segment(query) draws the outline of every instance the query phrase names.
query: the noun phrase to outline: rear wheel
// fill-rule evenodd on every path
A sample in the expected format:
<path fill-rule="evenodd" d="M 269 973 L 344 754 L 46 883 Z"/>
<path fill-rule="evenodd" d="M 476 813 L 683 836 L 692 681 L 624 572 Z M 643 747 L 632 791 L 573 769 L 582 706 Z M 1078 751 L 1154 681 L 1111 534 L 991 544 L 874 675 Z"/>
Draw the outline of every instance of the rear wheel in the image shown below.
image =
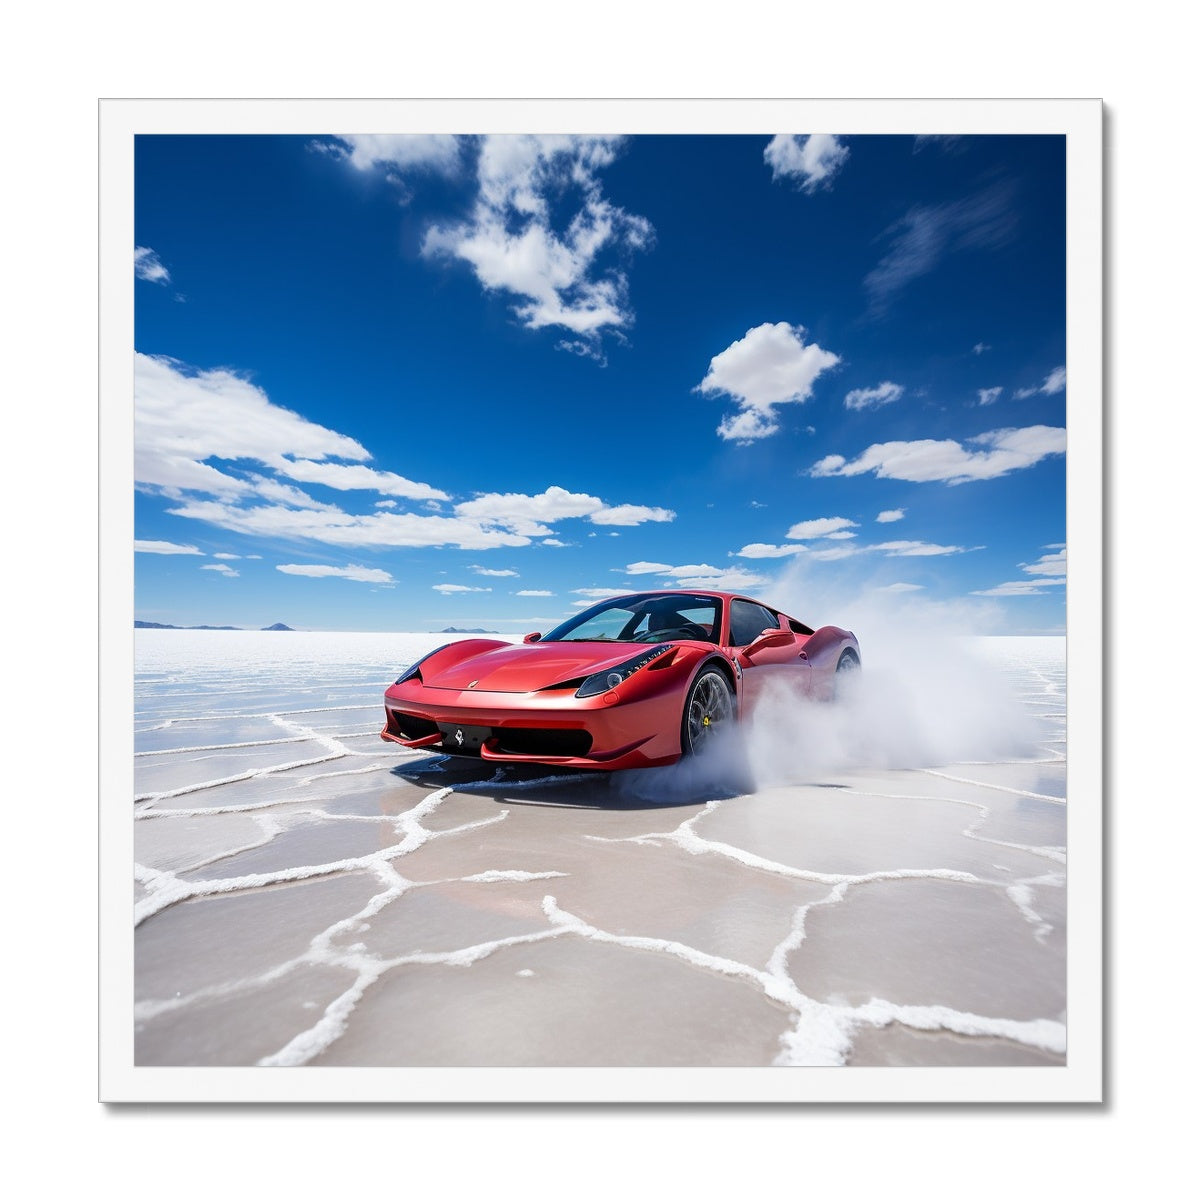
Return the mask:
<path fill-rule="evenodd" d="M 718 667 L 708 667 L 701 670 L 690 688 L 684 708 L 681 736 L 682 751 L 686 755 L 701 753 L 711 742 L 719 728 L 727 727 L 733 716 L 734 708 L 732 692 L 725 674 Z"/>
<path fill-rule="evenodd" d="M 860 660 L 853 650 L 847 649 L 842 652 L 837 665 L 834 683 L 834 699 L 841 698 L 852 685 L 861 669 Z"/>

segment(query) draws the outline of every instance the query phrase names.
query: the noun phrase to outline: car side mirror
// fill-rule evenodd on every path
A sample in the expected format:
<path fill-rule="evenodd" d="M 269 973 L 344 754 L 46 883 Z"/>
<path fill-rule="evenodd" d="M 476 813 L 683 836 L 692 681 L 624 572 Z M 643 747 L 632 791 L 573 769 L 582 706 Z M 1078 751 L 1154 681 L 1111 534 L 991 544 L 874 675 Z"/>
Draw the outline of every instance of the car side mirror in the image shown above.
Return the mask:
<path fill-rule="evenodd" d="M 539 632 L 532 632 L 524 636 L 524 643 L 528 644 L 536 642 L 540 640 L 543 635 Z"/>
<path fill-rule="evenodd" d="M 751 657 L 755 654 L 765 649 L 786 646 L 794 641 L 794 635 L 789 631 L 774 627 L 762 631 L 745 649 L 744 653 Z"/>

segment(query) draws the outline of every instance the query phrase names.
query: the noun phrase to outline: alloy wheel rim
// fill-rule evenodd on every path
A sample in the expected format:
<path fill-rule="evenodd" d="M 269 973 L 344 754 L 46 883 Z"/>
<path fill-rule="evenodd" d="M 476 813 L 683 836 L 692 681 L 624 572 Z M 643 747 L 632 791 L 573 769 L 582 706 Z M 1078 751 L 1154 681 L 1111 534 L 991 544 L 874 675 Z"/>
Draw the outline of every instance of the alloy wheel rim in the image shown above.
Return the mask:
<path fill-rule="evenodd" d="M 731 704 L 727 690 L 722 686 L 717 676 L 709 675 L 700 681 L 693 695 L 689 710 L 689 733 L 693 749 L 698 749 L 710 739 L 716 730 L 731 714 Z"/>

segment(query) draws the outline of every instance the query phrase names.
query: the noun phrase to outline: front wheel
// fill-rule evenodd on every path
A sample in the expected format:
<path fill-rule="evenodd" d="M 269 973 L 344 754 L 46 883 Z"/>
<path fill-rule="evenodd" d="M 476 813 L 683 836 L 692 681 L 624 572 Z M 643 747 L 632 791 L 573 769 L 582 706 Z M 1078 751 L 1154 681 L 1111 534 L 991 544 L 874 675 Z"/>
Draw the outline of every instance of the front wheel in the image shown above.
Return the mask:
<path fill-rule="evenodd" d="M 718 667 L 707 667 L 701 671 L 691 685 L 684 708 L 681 735 L 682 752 L 686 755 L 698 754 L 710 745 L 717 731 L 732 720 L 734 709 L 732 691 L 725 675 Z"/>

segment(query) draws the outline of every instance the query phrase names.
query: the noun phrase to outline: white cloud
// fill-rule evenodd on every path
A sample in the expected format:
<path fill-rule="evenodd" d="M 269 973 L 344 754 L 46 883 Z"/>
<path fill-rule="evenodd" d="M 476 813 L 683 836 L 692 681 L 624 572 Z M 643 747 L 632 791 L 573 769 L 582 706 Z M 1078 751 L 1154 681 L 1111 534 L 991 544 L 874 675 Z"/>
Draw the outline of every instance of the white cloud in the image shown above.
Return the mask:
<path fill-rule="evenodd" d="M 808 547 L 801 543 L 789 545 L 778 545 L 759 543 L 751 543 L 742 547 L 739 551 L 735 552 L 735 556 L 751 558 L 775 558 L 791 556 L 808 551 Z"/>
<path fill-rule="evenodd" d="M 515 595 L 525 597 L 549 597 L 555 595 L 553 591 L 534 589 L 524 589 L 514 593 Z"/>
<path fill-rule="evenodd" d="M 810 397 L 814 382 L 825 371 L 840 362 L 838 356 L 804 340 L 804 327 L 782 323 L 766 323 L 753 328 L 711 360 L 707 374 L 696 390 L 705 393 L 722 393 L 731 396 L 739 406 L 738 414 L 723 419 L 717 431 L 720 436 L 743 444 L 774 433 L 778 430 L 775 407 L 785 403 L 802 403 Z"/>
<path fill-rule="evenodd" d="M 271 463 L 274 469 L 284 476 L 301 482 L 314 483 L 338 490 L 372 490 L 388 495 L 414 499 L 448 500 L 448 494 L 425 483 L 416 483 L 391 472 L 378 471 L 362 465 L 348 465 L 325 462 L 316 462 L 305 459 L 291 460 L 281 456 Z"/>
<path fill-rule="evenodd" d="M 455 546 L 465 549 L 481 549 L 529 545 L 528 537 L 462 519 L 404 513 L 379 512 L 368 515 L 353 515 L 335 508 L 315 510 L 291 508 L 284 505 L 259 505 L 250 507 L 228 500 L 186 500 L 169 510 L 170 514 L 204 521 L 234 532 L 257 536 L 310 539 L 344 547 Z"/>
<path fill-rule="evenodd" d="M 693 564 L 673 566 L 667 564 L 635 563 L 626 568 L 626 574 L 654 574 L 665 580 L 670 580 L 674 587 L 707 590 L 723 590 L 734 591 L 757 586 L 767 582 L 765 577 L 737 568 L 720 568 L 705 564 Z"/>
<path fill-rule="evenodd" d="M 563 519 L 587 517 L 596 525 L 635 525 L 648 521 L 669 521 L 674 519 L 675 513 L 667 509 L 633 505 L 610 506 L 597 497 L 582 493 L 572 493 L 558 486 L 552 486 L 536 496 L 520 493 L 488 493 L 456 505 L 455 512 L 461 518 L 478 522 L 485 527 L 499 527 L 527 537 L 545 537 L 553 532 L 549 524 Z"/>
<path fill-rule="evenodd" d="M 996 402 L 1004 390 L 1002 386 L 989 387 L 991 388 L 978 389 L 978 404 L 981 406 L 986 406 Z"/>
<path fill-rule="evenodd" d="M 904 518 L 906 509 L 882 510 L 877 516 L 876 521 L 880 523 L 890 523 L 898 521 Z"/>
<path fill-rule="evenodd" d="M 472 564 L 469 569 L 480 575 L 491 577 L 518 577 L 518 572 L 511 569 L 491 569 Z"/>
<path fill-rule="evenodd" d="M 998 597 L 1011 597 L 1038 596 L 1051 594 L 1042 589 L 1041 583 L 1050 581 L 1031 581 L 1008 582 L 988 589 L 972 591 L 971 595 Z"/>
<path fill-rule="evenodd" d="M 892 584 L 876 588 L 874 590 L 886 593 L 901 593 L 919 590 L 924 590 L 923 585 L 919 585 L 902 582 L 897 582 Z"/>
<path fill-rule="evenodd" d="M 891 557 L 898 556 L 940 556 L 957 554 L 966 552 L 966 548 L 958 546 L 947 546 L 919 541 L 894 541 L 871 545 L 868 549 L 880 551 Z"/>
<path fill-rule="evenodd" d="M 544 546 L 559 547 L 565 547 L 571 544 L 554 538 L 545 538 L 539 543 Z"/>
<path fill-rule="evenodd" d="M 845 408 L 855 411 L 877 408 L 896 401 L 904 394 L 904 386 L 885 380 L 875 387 L 856 389 L 848 393 L 845 398 Z"/>
<path fill-rule="evenodd" d="M 1037 394 L 1053 395 L 1066 389 L 1066 371 L 1065 366 L 1059 366 L 1049 373 L 1040 385 L 1018 389 L 1014 394 L 1017 399 L 1024 399 Z"/>
<path fill-rule="evenodd" d="M 204 554 L 197 547 L 190 545 L 181 545 L 167 541 L 143 540 L 135 540 L 134 545 L 135 552 L 140 552 L 167 555 L 200 555 Z M 213 557 L 225 557 L 220 554 Z"/>
<path fill-rule="evenodd" d="M 272 403 L 262 389 L 230 370 L 218 369 L 189 373 L 173 359 L 135 354 L 135 481 L 171 490 L 190 489 L 228 496 L 254 492 L 254 484 L 207 465 L 207 459 L 251 460 L 271 467 L 286 455 L 318 460 L 333 457 L 362 461 L 371 456 L 360 444 Z"/>
<path fill-rule="evenodd" d="M 624 569 L 624 573 L 632 575 L 645 574 L 664 574 L 670 572 L 673 568 L 668 564 L 644 561 L 628 564 Z"/>
<path fill-rule="evenodd" d="M 394 509 L 398 507 L 397 501 L 393 499 L 387 499 L 374 502 L 374 506 L 377 508 L 383 508 Z"/>
<path fill-rule="evenodd" d="M 317 500 L 279 477 L 298 479 L 338 489 L 372 489 L 429 501 L 447 494 L 428 485 L 361 465 L 371 455 L 358 442 L 274 404 L 262 389 L 240 375 L 225 369 L 191 372 L 173 360 L 137 354 L 135 364 L 135 478 L 138 484 L 177 500 L 172 514 L 204 521 L 224 529 L 253 535 L 309 539 L 342 546 L 457 546 L 468 549 L 528 545 L 531 536 L 492 522 L 394 511 L 391 502 L 375 506 L 369 515 L 356 515 Z M 272 475 L 246 471 L 245 463 L 262 464 Z M 588 497 L 587 512 L 606 508 L 601 500 Z M 351 460 L 349 465 L 326 459 Z"/>
<path fill-rule="evenodd" d="M 361 134 L 357 135 L 342 135 L 332 142 L 317 142 L 318 148 L 345 160 L 362 172 L 381 166 L 388 168 L 430 170 L 452 174 L 461 168 L 461 144 L 457 135 L 440 134 L 420 135 L 396 134 Z"/>
<path fill-rule="evenodd" d="M 1029 574 L 1066 577 L 1066 554 L 1065 547 L 1059 547 L 1055 553 L 1044 555 L 1033 564 L 1021 564 L 1023 570 Z"/>
<path fill-rule="evenodd" d="M 493 591 L 490 587 L 477 587 L 454 584 L 434 584 L 433 589 L 445 595 L 467 593 L 484 593 Z"/>
<path fill-rule="evenodd" d="M 979 341 L 972 348 L 972 353 L 976 355 L 980 355 L 991 349 L 991 346 Z"/>
<path fill-rule="evenodd" d="M 834 177 L 849 157 L 849 149 L 832 134 L 815 134 L 806 136 L 780 134 L 773 137 L 764 150 L 764 160 L 772 169 L 772 180 L 795 179 L 804 193 L 811 194 L 821 187 L 829 187 Z"/>
<path fill-rule="evenodd" d="M 315 578 L 342 578 L 353 581 L 375 583 L 390 583 L 394 580 L 387 571 L 355 565 L 340 568 L 325 565 L 303 564 L 278 564 L 276 569 L 285 574 Z"/>
<path fill-rule="evenodd" d="M 170 283 L 170 274 L 153 249 L 139 246 L 135 248 L 134 264 L 136 277 L 147 281 L 165 284 Z"/>
<path fill-rule="evenodd" d="M 503 292 L 516 297 L 515 314 L 527 328 L 562 327 L 577 336 L 562 347 L 593 354 L 601 331 L 629 326 L 634 316 L 628 304 L 626 277 L 613 259 L 650 245 L 654 230 L 645 218 L 628 213 L 605 198 L 599 183 L 600 172 L 614 161 L 624 140 L 620 137 L 560 135 L 488 135 L 479 141 L 477 169 L 478 193 L 471 216 L 462 222 L 432 226 L 426 233 L 421 250 L 429 258 L 457 259 L 468 264 L 485 290 Z M 565 204 L 570 213 L 558 217 Z"/>
<path fill-rule="evenodd" d="M 674 520 L 676 514 L 671 510 L 660 507 L 651 507 L 627 504 L 610 507 L 605 507 L 591 514 L 589 518 L 593 524 L 604 525 L 634 526 L 648 521 L 665 522 Z"/>
<path fill-rule="evenodd" d="M 795 524 L 787 531 L 786 535 L 789 539 L 806 540 L 830 536 L 839 531 L 843 531 L 858 527 L 858 522 L 842 517 L 828 517 L 808 520 Z"/>
<path fill-rule="evenodd" d="M 1065 366 L 1059 366 L 1052 371 L 1043 382 L 1042 391 L 1049 396 L 1065 390 L 1067 377 Z"/>
<path fill-rule="evenodd" d="M 967 444 L 982 447 L 974 451 L 953 440 L 879 443 L 871 446 L 852 462 L 838 455 L 828 456 L 814 465 L 810 472 L 814 476 L 851 476 L 873 472 L 879 477 L 916 482 L 943 482 L 957 484 L 975 480 L 996 478 L 1033 465 L 1050 456 L 1064 454 L 1066 449 L 1066 429 L 1038 425 L 1021 429 L 1000 429 L 968 439 Z"/>
<path fill-rule="evenodd" d="M 230 567 L 225 563 L 203 564 L 200 569 L 213 571 L 229 578 L 234 578 L 239 576 L 239 572 Z"/>
<path fill-rule="evenodd" d="M 594 599 L 604 599 L 618 594 L 611 589 L 595 588 L 576 588 L 571 589 L 572 593 Z"/>
<path fill-rule="evenodd" d="M 917 278 L 932 271 L 947 254 L 965 249 L 986 249 L 1001 246 L 1012 237 L 1016 222 L 1012 204 L 1012 186 L 1006 183 L 997 183 L 970 197 L 940 206 L 916 206 L 884 232 L 892 238 L 889 250 L 864 280 L 873 314 L 880 315 L 900 291 Z"/>

